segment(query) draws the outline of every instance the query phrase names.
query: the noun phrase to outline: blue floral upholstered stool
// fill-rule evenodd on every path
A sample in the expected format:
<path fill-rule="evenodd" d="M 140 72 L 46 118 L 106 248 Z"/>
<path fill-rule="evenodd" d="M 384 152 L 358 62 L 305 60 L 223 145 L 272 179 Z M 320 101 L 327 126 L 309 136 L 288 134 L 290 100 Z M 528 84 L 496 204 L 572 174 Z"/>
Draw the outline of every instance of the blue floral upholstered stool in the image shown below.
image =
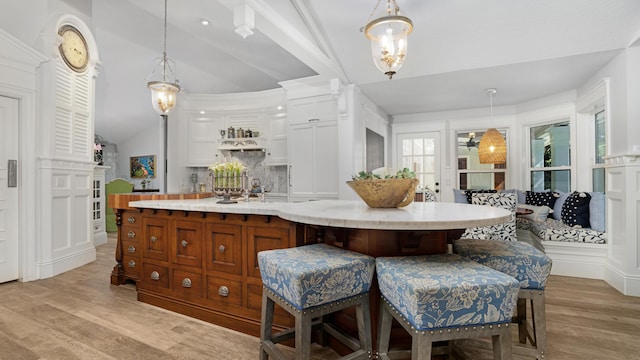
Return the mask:
<path fill-rule="evenodd" d="M 320 327 L 321 333 L 326 332 L 350 348 L 354 352 L 344 357 L 350 359 L 369 359 L 372 355 L 371 325 L 369 293 L 375 269 L 375 259 L 369 256 L 323 244 L 315 244 L 293 248 L 262 251 L 258 253 L 258 260 L 263 286 L 261 328 L 261 341 L 260 360 L 266 360 L 270 356 L 278 360 L 286 358 L 274 344 L 295 337 L 295 359 L 310 359 L 310 354 L 312 327 Z M 350 307 L 355 307 L 359 339 L 355 339 L 341 332 L 332 325 L 321 321 L 323 316 Z M 272 333 L 274 310 L 274 304 L 277 304 L 295 317 L 295 328 L 285 330 L 276 334 Z"/>
<path fill-rule="evenodd" d="M 511 337 L 509 325 L 516 307 L 519 285 L 515 278 L 455 254 L 441 255 L 410 256 L 402 257 L 380 257 L 375 260 L 378 282 L 382 298 L 378 336 L 378 357 L 384 360 L 396 358 L 396 351 L 390 351 L 389 346 L 392 321 L 394 317 L 412 337 L 411 360 L 431 359 L 433 342 L 489 336 L 492 338 L 494 359 L 511 359 Z"/>
<path fill-rule="evenodd" d="M 547 350 L 546 316 L 545 311 L 545 296 L 544 289 L 551 270 L 552 261 L 546 254 L 527 243 L 517 241 L 513 242 L 465 239 L 453 241 L 453 252 L 516 278 L 520 284 L 519 296 L 516 316 L 512 321 L 518 324 L 520 346 L 514 347 L 514 353 L 532 356 L 544 360 Z M 532 322 L 528 323 L 527 314 L 527 305 L 530 301 L 531 318 Z M 528 339 L 531 346 L 526 345 Z"/>

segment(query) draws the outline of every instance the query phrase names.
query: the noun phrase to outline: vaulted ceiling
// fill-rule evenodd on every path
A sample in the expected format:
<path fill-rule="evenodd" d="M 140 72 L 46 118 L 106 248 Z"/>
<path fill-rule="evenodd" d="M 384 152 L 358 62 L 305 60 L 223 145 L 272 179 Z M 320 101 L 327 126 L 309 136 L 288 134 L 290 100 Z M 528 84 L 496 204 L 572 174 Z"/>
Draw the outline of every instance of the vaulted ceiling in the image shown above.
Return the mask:
<path fill-rule="evenodd" d="M 411 18 L 414 24 L 405 65 L 391 81 L 378 71 L 371 60 L 369 43 L 360 30 L 367 22 L 377 3 L 372 0 L 168 0 L 167 55 L 177 63 L 176 72 L 185 93 L 216 94 L 255 91 L 278 88 L 278 82 L 319 74 L 339 78 L 345 83 L 353 83 L 390 115 L 486 107 L 489 100 L 484 89 L 491 87 L 500 89 L 494 100 L 495 106 L 515 104 L 576 88 L 640 36 L 640 0 L 492 0 L 480 1 L 458 0 L 398 0 L 402 14 Z M 101 0 L 93 1 L 92 20 L 102 64 L 97 83 L 96 112 L 96 132 L 108 140 L 116 143 L 157 122 L 158 117 L 152 109 L 146 83 L 156 58 L 162 55 L 164 0 Z M 244 38 L 235 33 L 233 8 L 239 5 L 251 7 L 255 12 L 254 34 Z M 201 26 L 200 19 L 209 19 L 209 26 Z M 386 1 L 381 0 L 380 8 L 386 7 Z"/>

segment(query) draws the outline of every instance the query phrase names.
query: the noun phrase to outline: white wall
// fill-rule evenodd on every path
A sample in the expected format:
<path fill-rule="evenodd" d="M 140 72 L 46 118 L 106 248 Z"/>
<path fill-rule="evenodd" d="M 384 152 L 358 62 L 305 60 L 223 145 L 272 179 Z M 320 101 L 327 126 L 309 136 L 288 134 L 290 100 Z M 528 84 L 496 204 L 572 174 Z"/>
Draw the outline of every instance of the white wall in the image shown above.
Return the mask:
<path fill-rule="evenodd" d="M 156 155 L 156 177 L 151 179 L 152 183 L 150 188 L 160 189 L 160 192 L 164 192 L 163 186 L 164 170 L 162 135 L 162 120 L 159 115 L 157 126 L 152 127 L 131 136 L 124 141 L 117 144 L 118 150 L 117 159 L 118 169 L 119 173 L 115 176 L 133 181 L 135 188 L 141 188 L 140 179 L 131 179 L 130 173 L 130 156 Z"/>

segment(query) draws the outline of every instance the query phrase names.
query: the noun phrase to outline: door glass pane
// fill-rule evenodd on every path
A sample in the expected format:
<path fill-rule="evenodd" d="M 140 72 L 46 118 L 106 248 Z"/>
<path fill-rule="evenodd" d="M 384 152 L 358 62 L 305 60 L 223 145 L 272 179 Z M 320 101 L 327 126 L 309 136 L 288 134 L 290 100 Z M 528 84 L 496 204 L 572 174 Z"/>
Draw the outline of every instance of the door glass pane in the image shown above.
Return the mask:
<path fill-rule="evenodd" d="M 531 191 L 552 191 L 559 190 L 563 192 L 570 192 L 570 170 L 550 170 L 546 171 L 531 171 Z"/>
<path fill-rule="evenodd" d="M 424 141 L 425 154 L 430 155 L 434 155 L 435 153 L 435 140 L 431 138 L 425 138 Z"/>
<path fill-rule="evenodd" d="M 570 166 L 570 126 L 568 121 L 557 123 L 534 127 L 530 129 L 531 155 L 531 168 Z"/>
<path fill-rule="evenodd" d="M 602 111 L 595 114 L 595 164 L 604 164 L 604 157 L 606 153 L 605 130 L 605 113 L 606 112 Z M 595 181 L 594 184 L 595 187 Z"/>
<path fill-rule="evenodd" d="M 413 154 L 416 155 L 423 155 L 424 153 L 423 139 L 414 139 L 414 143 Z"/>
<path fill-rule="evenodd" d="M 600 192 L 605 192 L 605 169 L 603 168 L 594 168 L 593 171 L 593 191 Z"/>

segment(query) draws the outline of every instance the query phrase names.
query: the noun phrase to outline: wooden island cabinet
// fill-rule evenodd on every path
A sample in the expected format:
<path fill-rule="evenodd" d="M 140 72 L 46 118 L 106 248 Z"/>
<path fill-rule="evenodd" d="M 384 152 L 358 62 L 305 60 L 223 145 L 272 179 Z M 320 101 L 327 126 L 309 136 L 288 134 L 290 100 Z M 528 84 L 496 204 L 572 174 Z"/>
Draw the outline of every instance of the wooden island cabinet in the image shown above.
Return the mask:
<path fill-rule="evenodd" d="M 130 280 L 136 283 L 138 300 L 249 334 L 258 335 L 261 315 L 262 285 L 257 260 L 257 253 L 263 250 L 298 246 L 304 243 L 302 233 L 295 224 L 272 215 L 241 214 L 155 209 L 136 209 L 128 206 L 128 201 L 145 200 L 144 195 L 130 194 L 113 194 L 114 197 L 126 198 L 126 203 L 115 199 L 111 203 L 117 206 L 118 241 L 116 253 L 116 265 L 112 271 L 111 284 L 118 285 Z M 292 318 L 281 309 L 274 320 L 278 327 L 292 326 Z M 157 194 L 154 200 L 160 199 Z"/>

